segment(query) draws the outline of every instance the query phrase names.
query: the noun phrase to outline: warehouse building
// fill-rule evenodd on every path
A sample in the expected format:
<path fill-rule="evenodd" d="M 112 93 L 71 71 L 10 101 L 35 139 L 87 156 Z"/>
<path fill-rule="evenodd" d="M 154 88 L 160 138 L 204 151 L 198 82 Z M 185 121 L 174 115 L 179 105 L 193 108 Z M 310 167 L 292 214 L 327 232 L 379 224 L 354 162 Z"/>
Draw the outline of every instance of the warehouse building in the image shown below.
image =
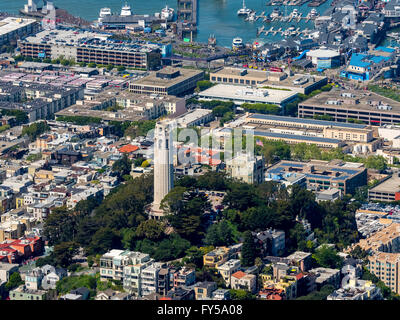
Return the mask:
<path fill-rule="evenodd" d="M 83 31 L 79 31 L 64 28 L 55 30 L 45 30 L 18 42 L 19 47 L 21 50 L 21 55 L 34 58 L 45 58 L 56 59 L 62 57 L 69 59 L 73 59 L 77 62 L 94 63 L 99 64 L 121 66 L 148 70 L 152 70 L 160 66 L 161 62 L 161 46 L 156 44 L 151 44 L 139 42 L 123 42 L 111 39 L 111 34 Z"/>
<path fill-rule="evenodd" d="M 354 90 L 346 92 L 340 92 L 336 90 L 332 90 L 328 92 L 323 92 L 298 104 L 298 117 L 303 118 L 312 118 L 316 115 L 327 115 L 331 117 L 333 121 L 342 122 L 348 122 L 356 120 L 360 120 L 364 123 L 371 125 L 380 126 L 384 124 L 395 124 L 400 123 L 400 102 L 387 98 L 369 91 Z"/>
<path fill-rule="evenodd" d="M 340 190 L 345 194 L 353 194 L 357 188 L 367 184 L 367 171 L 363 164 L 355 163 L 350 163 L 339 160 L 326 161 L 312 160 L 308 162 L 300 162 L 283 160 L 268 168 L 266 172 L 266 178 L 278 182 L 288 175 L 295 173 L 300 174 L 305 174 L 307 189 L 315 191 L 321 191 L 336 188 Z"/>
<path fill-rule="evenodd" d="M 394 70 L 390 67 L 395 64 L 396 50 L 392 48 L 378 47 L 366 54 L 362 53 L 353 53 L 351 57 L 350 61 L 346 69 L 341 71 L 341 76 L 346 78 L 355 80 L 366 81 L 371 80 L 375 76 L 383 71 L 388 75 L 384 77 L 392 77 Z"/>

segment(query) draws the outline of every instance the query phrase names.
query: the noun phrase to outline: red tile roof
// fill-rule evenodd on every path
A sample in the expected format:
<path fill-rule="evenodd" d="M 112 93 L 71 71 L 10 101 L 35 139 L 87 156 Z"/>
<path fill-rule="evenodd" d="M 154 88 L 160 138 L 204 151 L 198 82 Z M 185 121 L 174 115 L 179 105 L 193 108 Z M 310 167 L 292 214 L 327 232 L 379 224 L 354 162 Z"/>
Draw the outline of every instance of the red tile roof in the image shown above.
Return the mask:
<path fill-rule="evenodd" d="M 119 152 L 126 153 L 130 153 L 138 150 L 139 148 L 138 146 L 134 146 L 134 145 L 129 144 L 124 146 L 119 149 Z"/>
<path fill-rule="evenodd" d="M 235 272 L 233 275 L 232 273 L 232 277 L 234 277 L 238 279 L 240 279 L 246 275 L 247 274 L 241 271 L 239 271 Z"/>

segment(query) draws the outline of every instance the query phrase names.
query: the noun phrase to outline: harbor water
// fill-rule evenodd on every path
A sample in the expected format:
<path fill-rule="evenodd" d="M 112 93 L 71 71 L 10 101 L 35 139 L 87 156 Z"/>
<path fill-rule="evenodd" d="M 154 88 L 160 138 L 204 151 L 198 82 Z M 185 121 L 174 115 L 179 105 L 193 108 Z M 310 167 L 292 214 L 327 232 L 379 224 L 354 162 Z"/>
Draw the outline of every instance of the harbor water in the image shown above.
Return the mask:
<path fill-rule="evenodd" d="M 237 12 L 242 6 L 242 0 L 199 0 L 199 20 L 198 31 L 195 41 L 205 42 L 211 34 L 216 36 L 218 45 L 230 47 L 232 42 L 233 38 L 238 37 L 242 38 L 244 42 L 250 42 L 257 41 L 261 43 L 274 42 L 281 40 L 284 37 L 279 33 L 266 35 L 263 33 L 257 38 L 257 28 L 264 26 L 265 32 L 273 27 L 275 31 L 281 28 L 285 30 L 291 26 L 302 29 L 312 29 L 314 25 L 313 19 L 308 22 L 303 19 L 299 22 L 295 19 L 290 22 L 283 22 L 279 21 L 271 22 L 263 22 L 261 18 L 255 22 L 247 22 L 241 17 L 237 17 Z M 97 20 L 101 7 L 110 7 L 113 13 L 119 13 L 125 2 L 124 0 L 53 0 L 55 6 L 66 10 L 74 15 L 90 21 Z M 246 7 L 256 11 L 259 16 L 263 11 L 267 16 L 272 12 L 274 8 L 279 8 L 282 15 L 289 15 L 296 8 L 302 15 L 302 17 L 306 17 L 312 8 L 306 3 L 300 6 L 266 6 L 267 0 L 246 0 Z M 160 11 L 166 4 L 176 10 L 177 0 L 128 0 L 127 2 L 132 8 L 133 14 L 153 14 Z M 16 13 L 23 7 L 27 0 L 0 0 L 0 11 L 6 11 L 12 13 Z M 319 14 L 323 13 L 330 5 L 333 0 L 328 0 L 320 6 L 315 8 Z"/>

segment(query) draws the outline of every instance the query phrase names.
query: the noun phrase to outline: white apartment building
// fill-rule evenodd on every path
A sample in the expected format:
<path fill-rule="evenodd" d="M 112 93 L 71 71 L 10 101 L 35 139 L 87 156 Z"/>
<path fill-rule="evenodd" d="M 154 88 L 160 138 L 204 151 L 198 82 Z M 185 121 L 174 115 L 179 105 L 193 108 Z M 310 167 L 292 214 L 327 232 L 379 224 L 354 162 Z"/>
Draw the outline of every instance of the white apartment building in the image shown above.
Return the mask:
<path fill-rule="evenodd" d="M 217 267 L 218 272 L 219 272 L 227 285 L 229 286 L 231 282 L 231 276 L 240 269 L 241 265 L 240 260 L 238 259 L 230 259 L 223 264 Z"/>

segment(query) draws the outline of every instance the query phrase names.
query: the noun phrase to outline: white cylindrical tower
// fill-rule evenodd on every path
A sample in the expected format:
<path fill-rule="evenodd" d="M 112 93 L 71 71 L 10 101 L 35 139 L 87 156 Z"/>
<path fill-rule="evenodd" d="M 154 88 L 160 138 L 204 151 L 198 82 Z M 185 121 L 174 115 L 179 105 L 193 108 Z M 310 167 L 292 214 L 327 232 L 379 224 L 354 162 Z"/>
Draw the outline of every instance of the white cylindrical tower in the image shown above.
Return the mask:
<path fill-rule="evenodd" d="M 173 127 L 172 123 L 168 121 L 161 121 L 156 124 L 154 135 L 154 195 L 153 210 L 158 211 L 161 202 L 173 187 L 173 139 L 172 135 Z"/>

